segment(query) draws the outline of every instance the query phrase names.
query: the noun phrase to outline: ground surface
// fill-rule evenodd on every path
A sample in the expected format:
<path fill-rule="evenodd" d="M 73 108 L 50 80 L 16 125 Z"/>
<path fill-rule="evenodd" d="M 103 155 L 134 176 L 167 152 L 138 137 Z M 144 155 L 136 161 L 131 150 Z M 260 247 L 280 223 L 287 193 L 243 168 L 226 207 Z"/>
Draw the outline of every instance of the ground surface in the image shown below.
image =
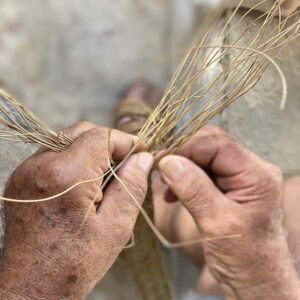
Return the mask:
<path fill-rule="evenodd" d="M 192 5 L 191 1 L 181 0 L 162 0 L 144 1 L 140 0 L 88 1 L 76 0 L 72 1 L 0 0 L 0 82 L 44 120 L 55 129 L 60 129 L 80 120 L 89 120 L 105 126 L 110 125 L 113 108 L 117 102 L 119 93 L 133 80 L 139 77 L 147 78 L 163 88 L 170 78 L 182 46 L 186 46 L 193 28 L 194 17 L 199 20 L 201 12 Z M 225 112 L 218 120 L 221 124 L 257 153 L 279 164 L 287 174 L 300 172 L 300 117 L 299 84 L 300 50 L 299 43 L 285 53 L 283 63 L 290 86 L 289 100 L 286 111 L 279 111 L 278 100 L 280 96 L 279 82 L 273 71 L 269 71 L 261 84 L 241 101 Z M 134 288 L 119 261 L 89 299 L 108 299 L 129 300 L 138 299 Z M 179 299 L 191 292 L 197 273 L 180 258 L 176 251 L 166 253 Z M 1 143 L 0 148 L 1 157 L 0 170 L 2 188 L 8 175 L 17 164 L 32 151 L 28 146 Z"/>

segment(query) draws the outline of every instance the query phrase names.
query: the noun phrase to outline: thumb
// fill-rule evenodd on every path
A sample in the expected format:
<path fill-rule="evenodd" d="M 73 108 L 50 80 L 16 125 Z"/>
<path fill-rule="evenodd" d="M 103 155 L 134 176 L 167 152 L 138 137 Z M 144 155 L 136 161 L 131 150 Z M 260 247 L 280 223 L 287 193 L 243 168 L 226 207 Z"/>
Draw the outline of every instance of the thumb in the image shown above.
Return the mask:
<path fill-rule="evenodd" d="M 224 201 L 228 199 L 222 194 L 218 189 L 204 171 L 198 166 L 191 161 L 181 156 L 170 155 L 162 159 L 159 164 L 159 168 L 164 180 L 171 190 L 188 210 L 191 214 L 199 227 L 205 231 L 205 224 L 218 216 L 223 211 L 222 208 Z"/>
<path fill-rule="evenodd" d="M 136 220 L 140 210 L 135 200 L 136 200 L 141 206 L 145 198 L 148 186 L 147 181 L 153 162 L 153 156 L 148 153 L 138 153 L 140 154 L 135 154 L 129 158 L 125 164 L 120 169 L 117 173 L 117 175 L 122 182 L 122 184 L 116 177 L 106 190 L 99 210 L 99 218 L 102 225 L 106 227 L 109 235 L 113 235 L 120 243 L 126 242 L 133 229 Z"/>

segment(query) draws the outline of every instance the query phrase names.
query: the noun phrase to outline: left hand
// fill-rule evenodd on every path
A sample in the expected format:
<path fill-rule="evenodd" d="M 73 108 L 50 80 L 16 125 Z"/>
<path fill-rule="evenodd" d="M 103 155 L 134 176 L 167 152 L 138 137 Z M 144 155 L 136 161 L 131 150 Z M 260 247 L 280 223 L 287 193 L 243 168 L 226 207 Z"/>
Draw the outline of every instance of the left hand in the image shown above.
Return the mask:
<path fill-rule="evenodd" d="M 100 190 L 102 180 L 97 180 L 77 187 L 59 198 L 47 202 L 35 203 L 5 203 L 5 216 L 6 222 L 4 246 L 4 256 L 1 268 L 0 281 L 0 299 L 83 299 L 109 269 L 129 239 L 139 212 L 138 208 L 127 193 L 115 179 L 102 194 Z M 109 139 L 109 130 L 87 123 L 81 123 L 69 129 L 68 133 L 75 140 L 69 149 L 61 153 L 57 153 L 41 148 L 21 165 L 12 175 L 6 187 L 5 197 L 20 199 L 36 199 L 48 197 L 61 192 L 80 181 L 101 177 L 108 169 L 108 159 L 110 153 L 115 161 L 120 161 L 130 150 L 133 144 L 133 136 L 112 129 Z M 118 172 L 121 178 L 140 203 L 143 202 L 147 188 L 147 177 L 152 165 L 153 158 L 150 154 L 140 153 L 132 156 Z M 95 201 L 100 205 L 98 211 Z"/>

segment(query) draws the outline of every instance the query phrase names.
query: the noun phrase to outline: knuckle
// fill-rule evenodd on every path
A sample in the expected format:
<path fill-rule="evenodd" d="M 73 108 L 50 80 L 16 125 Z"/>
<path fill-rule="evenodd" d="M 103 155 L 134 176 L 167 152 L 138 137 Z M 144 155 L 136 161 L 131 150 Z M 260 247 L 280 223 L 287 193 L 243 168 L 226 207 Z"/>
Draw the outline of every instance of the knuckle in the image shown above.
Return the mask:
<path fill-rule="evenodd" d="M 203 216 L 208 217 L 212 216 L 214 212 L 213 201 L 210 200 L 212 196 L 211 191 L 207 184 L 203 184 L 199 178 L 195 178 L 190 180 L 183 184 L 182 194 L 181 196 L 185 202 L 186 205 L 193 211 L 194 215 L 198 218 L 202 218 Z"/>
<path fill-rule="evenodd" d="M 94 124 L 88 121 L 79 121 L 81 122 L 77 122 L 75 125 L 79 127 L 83 127 L 85 128 L 94 126 Z"/>
<path fill-rule="evenodd" d="M 235 138 L 232 136 L 226 133 L 227 134 L 220 135 L 216 135 L 215 138 L 219 140 L 222 147 L 227 149 L 233 152 L 236 152 L 237 150 L 241 151 L 242 147 L 241 143 Z"/>
<path fill-rule="evenodd" d="M 96 126 L 98 127 L 91 128 L 88 132 L 96 134 L 103 134 L 104 132 L 107 133 L 107 129 L 106 127 Z"/>
<path fill-rule="evenodd" d="M 68 162 L 62 158 L 58 157 L 52 157 L 50 162 L 45 156 L 45 160 L 36 166 L 38 171 L 36 172 L 32 182 L 38 192 L 47 194 L 55 191 L 64 189 L 70 186 L 73 181 L 74 173 L 73 175 L 72 168 L 68 168 Z"/>
<path fill-rule="evenodd" d="M 98 148 L 102 149 L 107 151 L 108 145 L 108 129 L 101 127 L 95 127 L 91 129 L 88 129 L 90 130 L 84 132 L 79 138 L 82 144 L 86 145 L 87 147 L 85 148 L 89 149 L 89 153 L 94 157 L 94 151 L 98 151 L 99 152 Z"/>
<path fill-rule="evenodd" d="M 272 164 L 271 167 L 272 175 L 273 173 L 273 178 L 274 180 L 277 184 L 282 186 L 283 184 L 283 174 L 282 170 L 279 166 Z"/>
<path fill-rule="evenodd" d="M 267 164 L 266 177 L 266 184 L 271 188 L 269 189 L 273 190 L 276 195 L 281 194 L 283 190 L 284 181 L 283 176 L 282 170 L 278 166 L 271 163 L 269 163 Z M 279 197 L 275 197 L 273 198 L 277 198 Z"/>
<path fill-rule="evenodd" d="M 43 163 L 40 168 L 41 168 L 42 173 L 43 172 L 45 177 L 50 179 L 51 180 L 59 178 L 61 175 L 63 167 L 63 165 L 60 160 L 56 159 L 53 159 L 52 158 L 51 163 Z"/>
<path fill-rule="evenodd" d="M 105 127 L 95 127 L 91 129 L 86 133 L 88 134 L 96 136 L 107 137 L 108 135 L 108 131 L 109 129 Z"/>
<path fill-rule="evenodd" d="M 202 128 L 205 130 L 209 133 L 213 135 L 216 135 L 227 134 L 227 132 L 225 130 L 218 126 L 209 124 L 207 125 L 206 125 Z"/>
<path fill-rule="evenodd" d="M 226 132 L 221 128 L 215 125 L 207 124 L 201 128 L 196 132 L 195 133 L 192 137 L 192 139 L 199 137 L 208 136 L 216 134 L 221 134 Z"/>
<path fill-rule="evenodd" d="M 108 148 L 108 141 L 107 143 L 108 137 L 108 129 L 103 127 L 95 127 L 85 132 L 82 137 L 84 139 L 89 143 L 92 145 L 96 144 L 98 145 L 100 144 L 104 147 L 102 148 Z M 101 143 L 102 143 L 104 144 L 102 145 Z M 93 147 L 90 148 L 93 149 Z"/>
<path fill-rule="evenodd" d="M 283 184 L 283 175 L 282 171 L 280 167 L 272 163 L 268 162 L 263 162 L 264 164 L 264 175 L 267 184 L 271 187 L 273 187 L 282 188 Z"/>
<path fill-rule="evenodd" d="M 78 122 L 70 127 L 67 128 L 63 130 L 63 133 L 68 135 L 72 137 L 73 138 L 77 139 L 79 135 L 80 135 L 84 132 L 96 126 L 91 123 L 86 121 L 80 121 L 82 122 Z"/>
<path fill-rule="evenodd" d="M 108 133 L 108 129 L 104 127 L 99 127 L 91 123 L 84 121 L 79 123 L 78 123 L 69 129 L 67 129 L 67 133 L 70 130 L 76 132 L 74 133 L 78 132 L 80 133 L 78 136 L 78 140 L 83 140 L 96 141 L 98 142 L 99 137 L 106 137 L 108 136 L 107 131 Z"/>
<path fill-rule="evenodd" d="M 219 133 L 215 132 L 211 134 L 205 136 L 205 141 L 202 136 L 195 137 L 195 146 L 200 148 L 201 150 L 203 146 L 204 141 L 205 143 L 205 145 L 209 145 L 222 151 L 223 152 L 230 152 L 239 154 L 243 152 L 243 147 L 238 140 L 237 140 L 226 132 L 221 129 Z"/>
<path fill-rule="evenodd" d="M 212 125 L 206 125 L 198 131 L 191 137 L 191 141 L 196 145 L 199 144 L 198 142 L 202 141 L 204 138 L 211 142 L 215 142 L 219 140 L 220 137 L 224 136 L 228 136 L 227 132 L 225 132 L 222 128 Z"/>
<path fill-rule="evenodd" d="M 52 186 L 60 187 L 65 185 L 65 184 L 62 180 L 66 176 L 62 176 L 63 174 L 63 169 L 65 172 L 65 168 L 63 168 L 63 166 L 57 159 L 53 159 L 50 163 L 42 163 L 39 167 L 40 173 L 39 171 L 39 176 L 36 177 L 34 181 L 36 186 L 38 190 L 42 191 L 46 190 L 47 187 Z"/>

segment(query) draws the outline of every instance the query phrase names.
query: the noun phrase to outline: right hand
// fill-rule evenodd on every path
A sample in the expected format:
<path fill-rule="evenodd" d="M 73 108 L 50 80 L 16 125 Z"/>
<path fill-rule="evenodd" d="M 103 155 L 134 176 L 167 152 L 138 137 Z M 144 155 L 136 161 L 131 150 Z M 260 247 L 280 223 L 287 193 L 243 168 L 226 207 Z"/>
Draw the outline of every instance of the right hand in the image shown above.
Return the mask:
<path fill-rule="evenodd" d="M 192 215 L 203 238 L 208 240 L 202 244 L 206 260 L 213 275 L 222 285 L 227 296 L 240 299 L 300 299 L 298 279 L 291 258 L 282 224 L 283 184 L 281 172 L 279 168 L 261 159 L 248 151 L 222 130 L 211 126 L 207 127 L 201 130 L 177 152 L 182 156 L 168 156 L 161 160 L 159 168 L 164 180 L 170 189 L 177 197 Z M 225 238 L 232 235 L 237 237 Z"/>

